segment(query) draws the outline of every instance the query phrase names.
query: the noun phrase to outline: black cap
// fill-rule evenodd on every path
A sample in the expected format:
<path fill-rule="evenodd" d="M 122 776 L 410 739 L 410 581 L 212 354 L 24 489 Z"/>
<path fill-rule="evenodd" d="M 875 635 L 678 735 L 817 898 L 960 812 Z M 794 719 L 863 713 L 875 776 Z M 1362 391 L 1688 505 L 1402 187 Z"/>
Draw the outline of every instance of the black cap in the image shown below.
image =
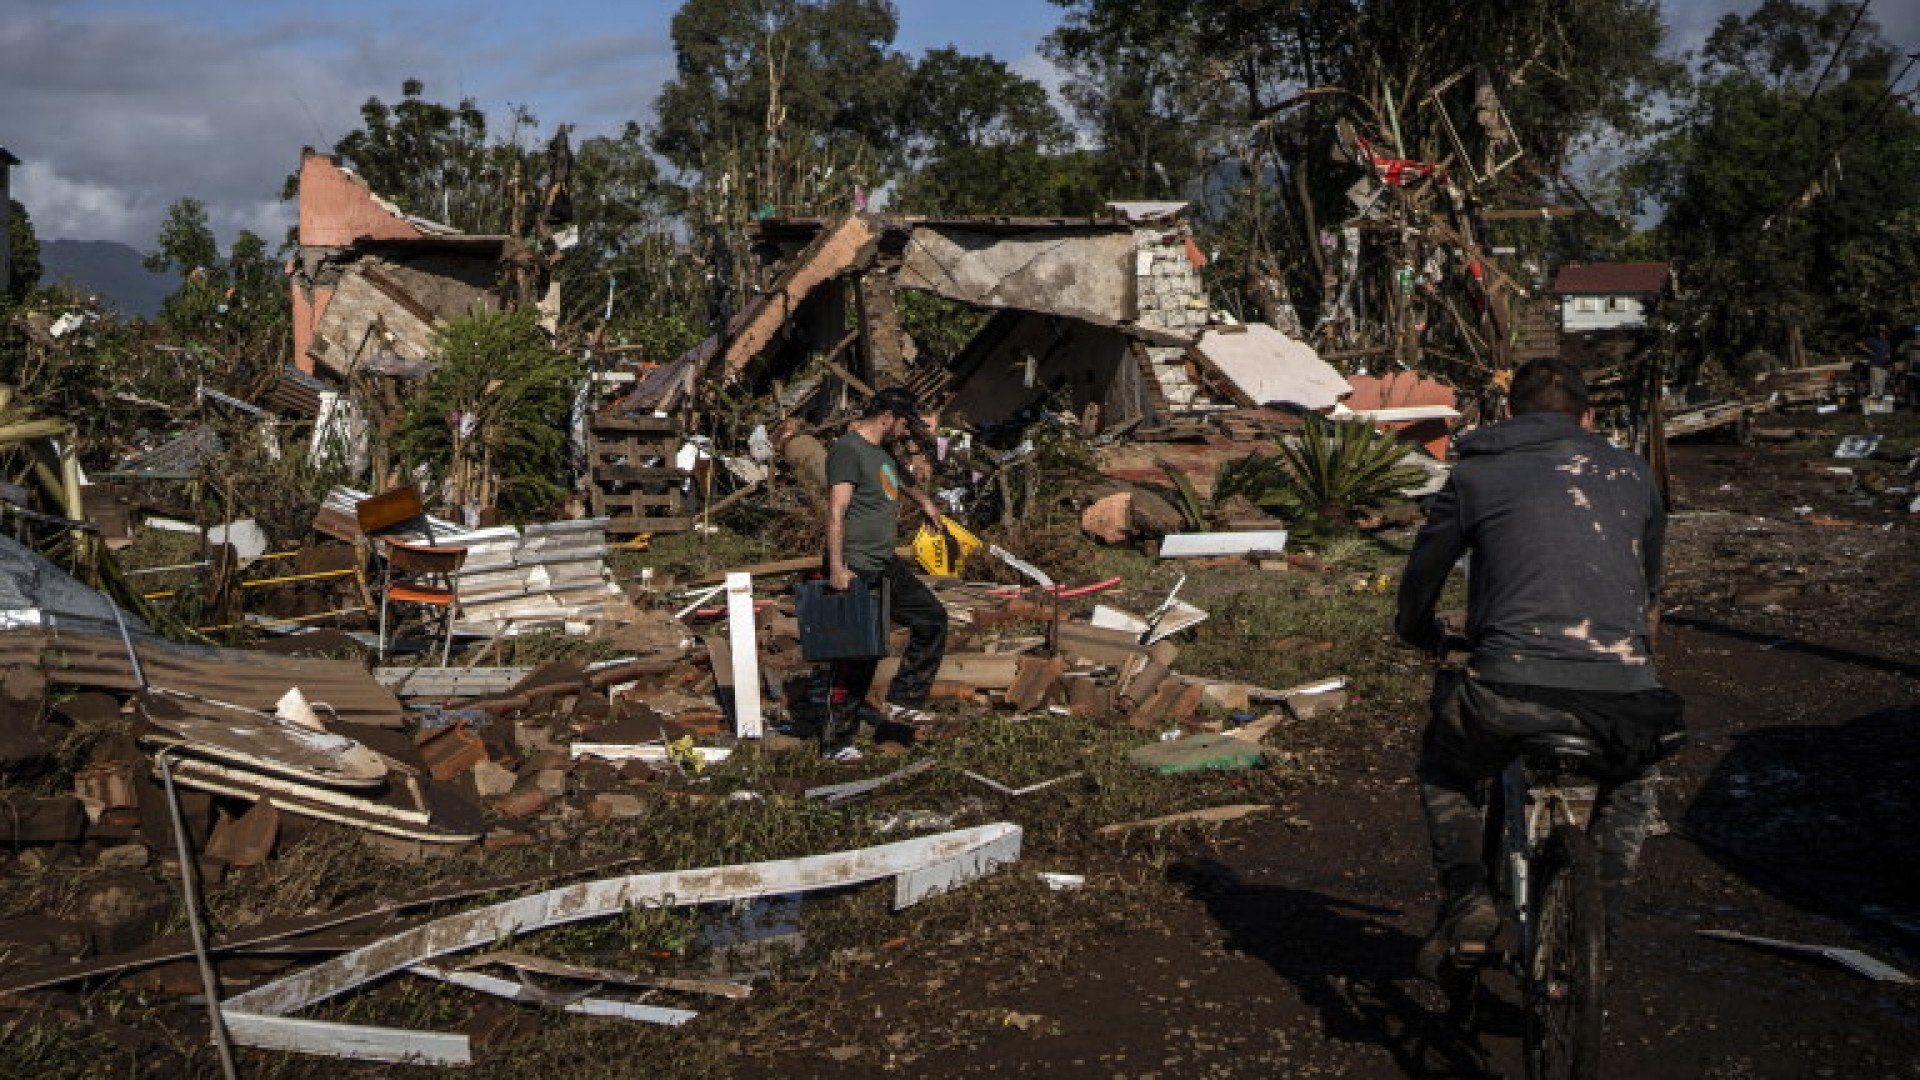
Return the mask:
<path fill-rule="evenodd" d="M 885 412 L 901 417 L 916 427 L 921 426 L 921 410 L 915 395 L 903 386 L 890 386 L 877 391 L 867 404 L 866 412 L 870 417 Z"/>

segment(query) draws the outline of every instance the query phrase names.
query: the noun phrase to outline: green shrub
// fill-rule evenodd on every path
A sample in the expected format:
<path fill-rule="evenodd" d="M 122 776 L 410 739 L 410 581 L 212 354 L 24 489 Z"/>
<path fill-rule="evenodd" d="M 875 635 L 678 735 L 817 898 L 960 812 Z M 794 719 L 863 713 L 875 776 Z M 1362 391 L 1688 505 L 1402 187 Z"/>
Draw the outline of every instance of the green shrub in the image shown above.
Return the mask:
<path fill-rule="evenodd" d="M 531 310 L 511 313 L 481 313 L 449 322 L 436 336 L 435 354 L 438 364 L 409 403 L 395 443 L 404 469 L 425 465 L 438 480 L 439 501 L 449 507 L 495 507 L 508 519 L 520 521 L 563 500 L 569 492 L 569 414 L 575 389 L 583 371 L 579 362 L 553 348 Z"/>

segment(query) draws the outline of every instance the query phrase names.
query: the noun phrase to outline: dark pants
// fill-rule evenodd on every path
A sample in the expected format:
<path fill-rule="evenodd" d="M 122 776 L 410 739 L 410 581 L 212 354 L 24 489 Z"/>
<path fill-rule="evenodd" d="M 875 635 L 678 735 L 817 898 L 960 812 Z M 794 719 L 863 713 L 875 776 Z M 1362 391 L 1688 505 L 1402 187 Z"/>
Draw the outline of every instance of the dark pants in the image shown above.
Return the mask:
<path fill-rule="evenodd" d="M 871 590 L 887 589 L 892 623 L 909 629 L 909 640 L 887 694 L 887 702 L 910 709 L 923 706 L 942 662 L 948 630 L 947 612 L 932 592 L 899 557 L 893 557 L 880 573 L 865 578 Z M 835 673 L 836 703 L 845 694 L 845 702 L 853 706 L 868 697 L 879 661 L 875 659 L 837 661 Z"/>
<path fill-rule="evenodd" d="M 1454 671 L 1437 678 L 1417 771 L 1435 867 L 1443 887 L 1451 896 L 1484 883 L 1485 804 L 1488 785 L 1517 755 L 1520 742 L 1527 736 L 1544 732 L 1570 732 L 1587 735 L 1608 746 L 1613 740 L 1597 727 L 1627 730 L 1628 742 L 1644 716 L 1649 727 L 1678 722 L 1679 698 L 1663 688 L 1635 693 L 1611 694 L 1489 684 Z M 1590 832 L 1599 856 L 1599 873 L 1604 886 L 1624 885 L 1637 863 L 1655 807 L 1656 766 L 1651 755 L 1641 761 L 1616 758 L 1611 774 L 1599 777 L 1595 812 Z M 1581 717 L 1606 718 L 1599 726 Z"/>

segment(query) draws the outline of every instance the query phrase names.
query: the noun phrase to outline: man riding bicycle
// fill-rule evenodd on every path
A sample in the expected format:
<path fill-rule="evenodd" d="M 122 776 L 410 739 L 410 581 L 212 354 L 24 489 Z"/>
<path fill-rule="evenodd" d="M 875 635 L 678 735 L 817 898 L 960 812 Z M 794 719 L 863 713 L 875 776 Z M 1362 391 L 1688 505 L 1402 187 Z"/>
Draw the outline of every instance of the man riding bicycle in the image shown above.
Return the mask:
<path fill-rule="evenodd" d="M 1592 738 L 1606 751 L 1592 831 L 1609 916 L 1617 914 L 1654 808 L 1655 765 L 1680 741 L 1682 701 L 1660 684 L 1652 659 L 1666 513 L 1643 460 L 1594 434 L 1585 381 L 1576 367 L 1554 358 L 1530 362 L 1515 374 L 1509 394 L 1513 418 L 1462 437 L 1452 478 L 1433 500 L 1406 567 L 1399 595 L 1396 633 L 1409 644 L 1442 653 L 1450 639 L 1434 608 L 1460 556 L 1469 555 L 1466 640 L 1472 655 L 1466 670 L 1444 669 L 1435 681 L 1417 772 L 1434 859 L 1444 897 L 1435 928 L 1420 950 L 1419 969 L 1431 979 L 1449 954 L 1483 950 L 1500 928 L 1482 856 L 1486 783 L 1512 762 L 1524 737 L 1541 732 L 1571 732 Z"/>

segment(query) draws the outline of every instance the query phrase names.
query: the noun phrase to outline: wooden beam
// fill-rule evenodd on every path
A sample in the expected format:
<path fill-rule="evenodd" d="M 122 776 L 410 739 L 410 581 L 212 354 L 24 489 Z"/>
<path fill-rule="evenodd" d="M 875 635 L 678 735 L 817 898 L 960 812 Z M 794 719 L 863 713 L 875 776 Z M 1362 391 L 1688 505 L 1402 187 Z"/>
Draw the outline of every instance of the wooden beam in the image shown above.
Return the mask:
<path fill-rule="evenodd" d="M 753 603 L 753 587 L 751 574 L 735 572 L 727 576 L 726 585 L 735 728 L 736 738 L 759 739 L 764 733 L 761 705 L 761 685 Z"/>

